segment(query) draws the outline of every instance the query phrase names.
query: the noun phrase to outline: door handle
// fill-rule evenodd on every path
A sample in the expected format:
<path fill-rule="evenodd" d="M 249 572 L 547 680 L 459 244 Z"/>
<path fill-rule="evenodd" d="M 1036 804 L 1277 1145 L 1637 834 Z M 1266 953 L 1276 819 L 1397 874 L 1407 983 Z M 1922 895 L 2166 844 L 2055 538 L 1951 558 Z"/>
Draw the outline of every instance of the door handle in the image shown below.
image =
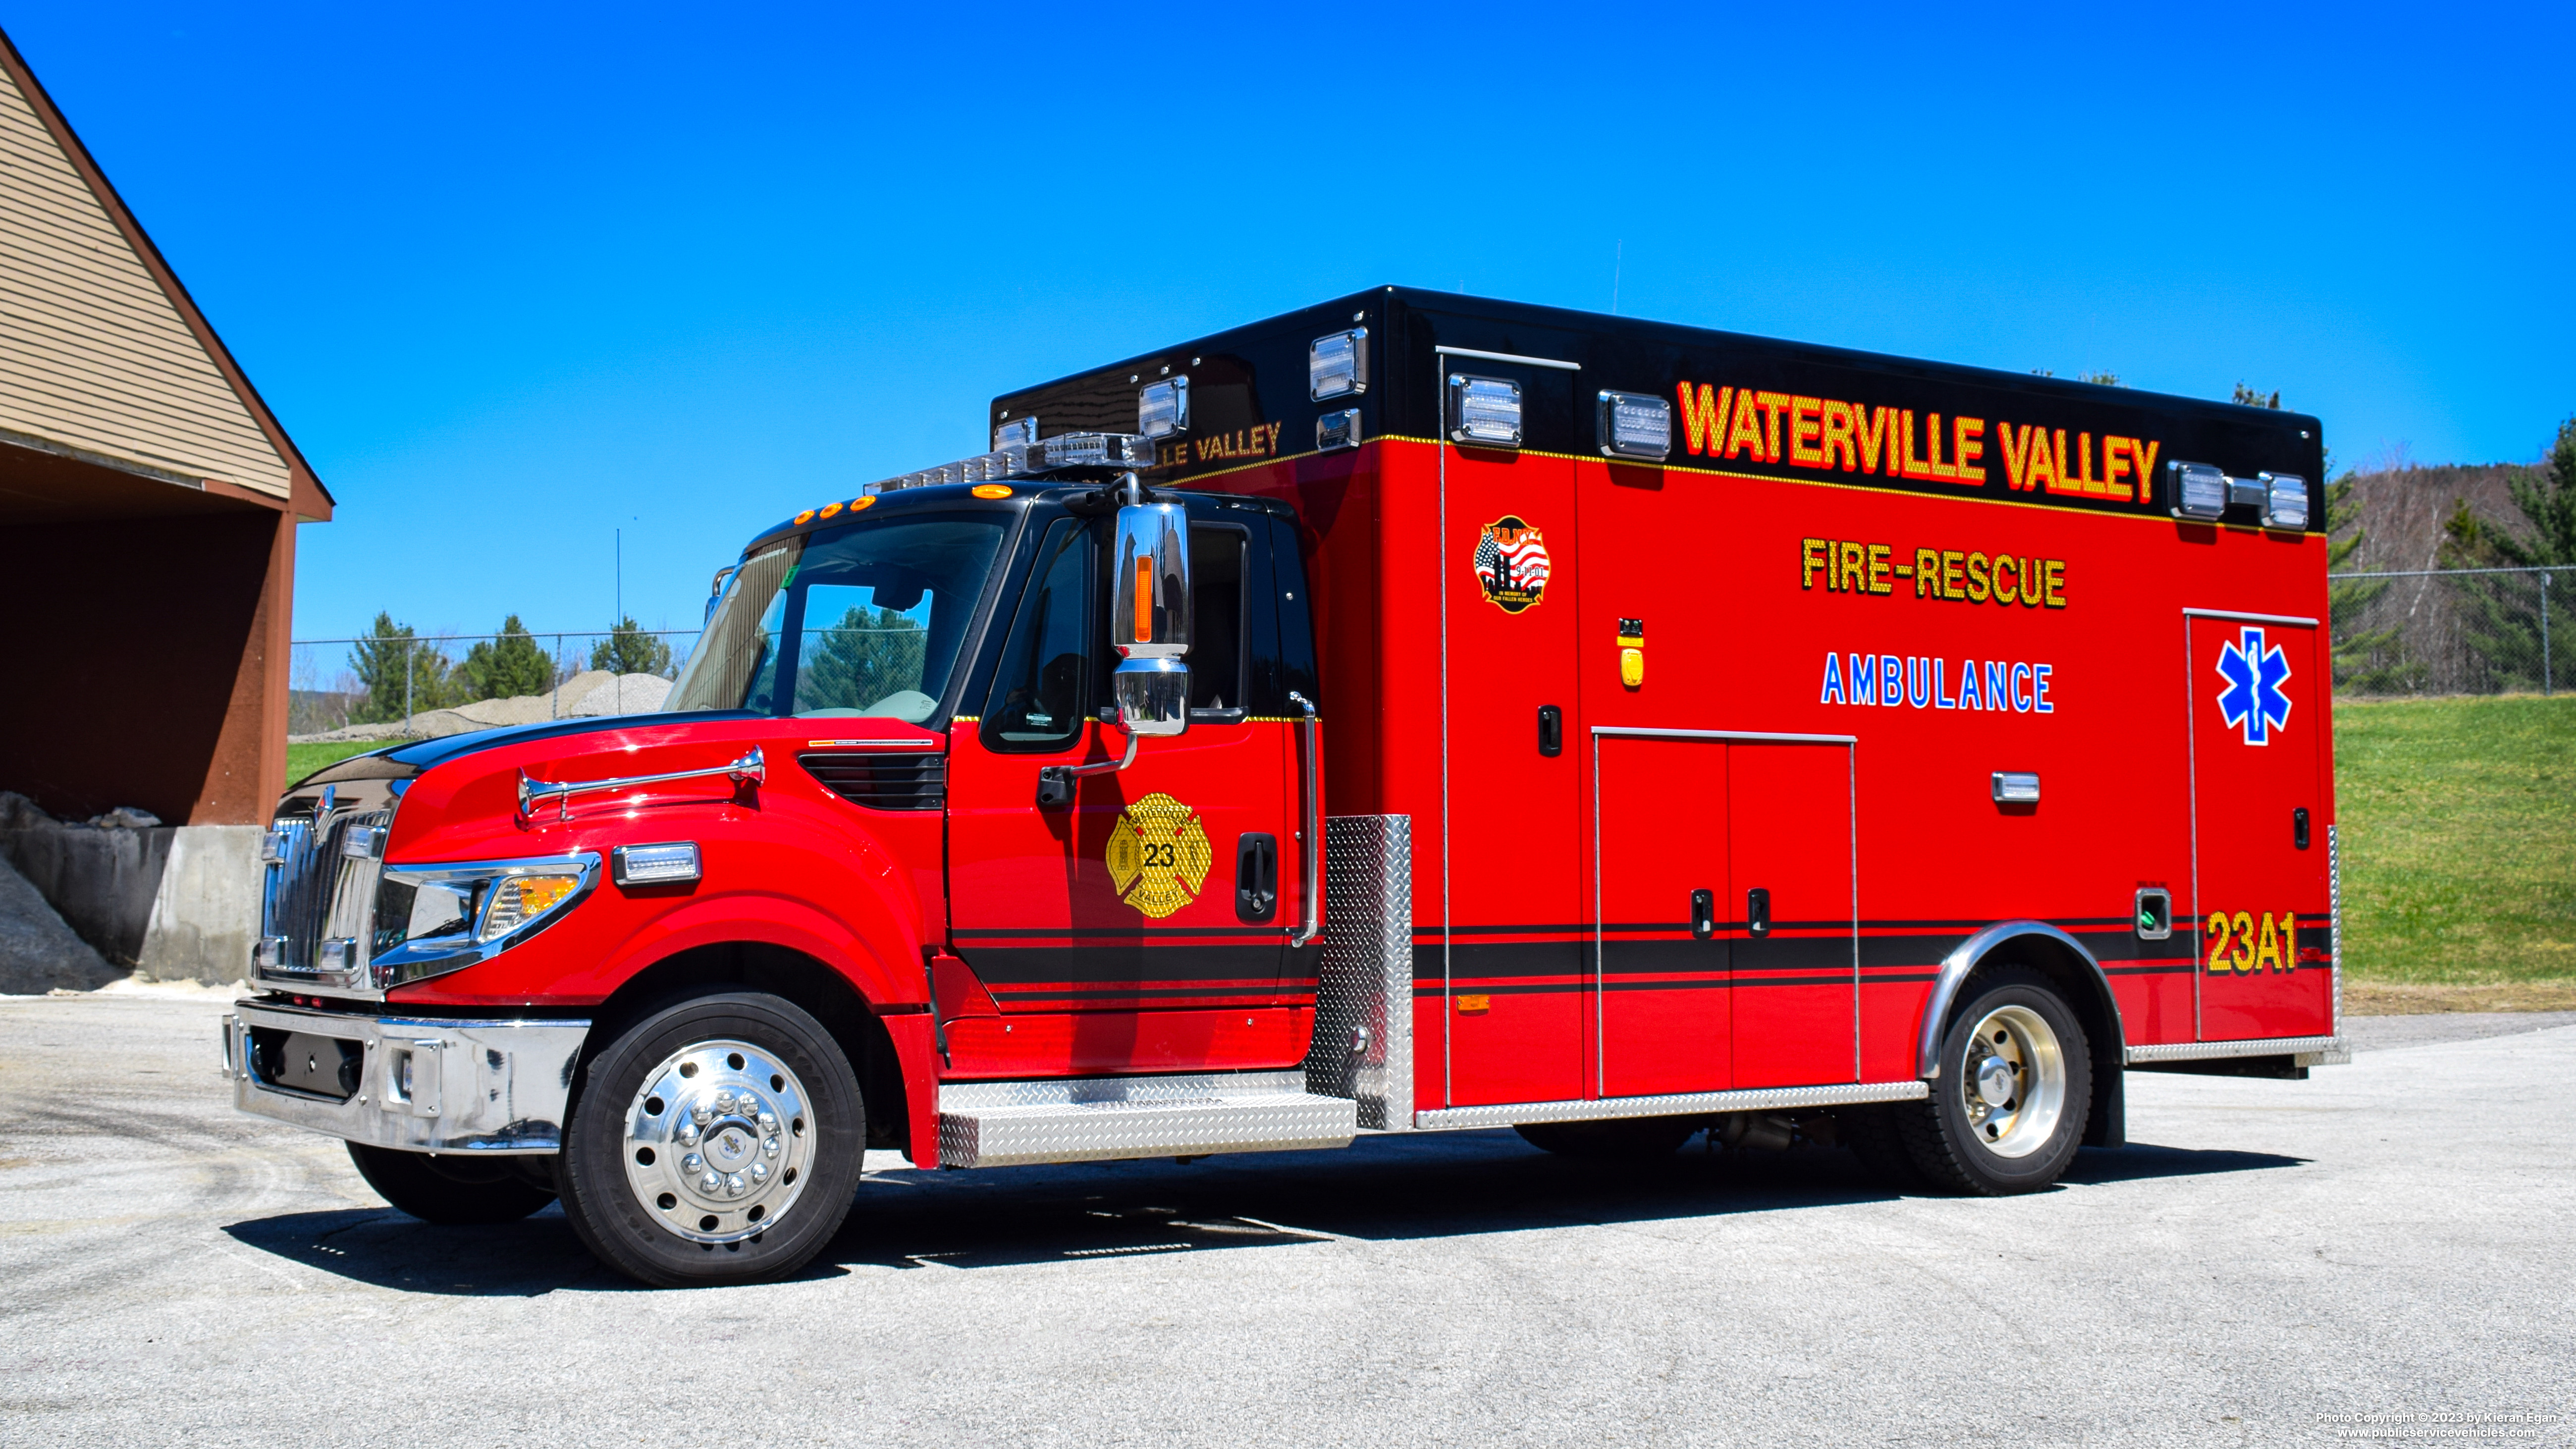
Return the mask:
<path fill-rule="evenodd" d="M 1562 751 L 1562 712 L 1559 706 L 1545 705 L 1539 707 L 1537 714 L 1538 732 L 1538 751 L 1544 757 L 1558 757 Z"/>
<path fill-rule="evenodd" d="M 1692 936 L 1697 939 L 1709 939 L 1714 935 L 1716 926 L 1713 890 L 1696 889 L 1690 895 L 1691 925 Z"/>
<path fill-rule="evenodd" d="M 1756 887 L 1747 892 L 1747 929 L 1749 934 L 1757 939 L 1767 937 L 1771 928 L 1771 899 L 1768 889 Z"/>
<path fill-rule="evenodd" d="M 1267 922 L 1274 915 L 1277 903 L 1277 843 L 1274 834 L 1246 831 L 1238 839 L 1236 903 L 1239 919 L 1249 923 Z"/>
<path fill-rule="evenodd" d="M 2309 811 L 2304 807 L 2294 808 L 2293 822 L 2294 848 L 2301 850 L 2309 849 L 2311 836 Z"/>

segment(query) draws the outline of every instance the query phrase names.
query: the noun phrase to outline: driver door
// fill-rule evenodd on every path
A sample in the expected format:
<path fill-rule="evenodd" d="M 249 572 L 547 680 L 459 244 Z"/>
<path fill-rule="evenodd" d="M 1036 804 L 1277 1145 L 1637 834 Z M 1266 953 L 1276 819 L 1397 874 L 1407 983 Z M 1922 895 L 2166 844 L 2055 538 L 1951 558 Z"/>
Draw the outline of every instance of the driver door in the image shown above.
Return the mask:
<path fill-rule="evenodd" d="M 1182 736 L 1144 740 L 1127 770 L 1077 777 L 1071 805 L 1039 806 L 1040 771 L 1120 758 L 1128 739 L 1099 717 L 1108 702 L 1106 521 L 1061 517 L 1043 527 L 979 714 L 959 716 L 951 750 L 949 862 L 952 942 L 992 1004 L 993 1015 L 965 1017 L 947 994 L 938 1002 L 957 1075 L 1186 1071 L 1284 1064 L 1303 1054 L 1293 1013 L 1278 1005 L 1288 917 L 1278 885 L 1296 865 L 1288 726 L 1251 717 L 1244 700 L 1259 643 L 1248 636 L 1255 591 L 1268 586 L 1267 536 L 1233 524 L 1192 523 L 1192 724 Z"/>

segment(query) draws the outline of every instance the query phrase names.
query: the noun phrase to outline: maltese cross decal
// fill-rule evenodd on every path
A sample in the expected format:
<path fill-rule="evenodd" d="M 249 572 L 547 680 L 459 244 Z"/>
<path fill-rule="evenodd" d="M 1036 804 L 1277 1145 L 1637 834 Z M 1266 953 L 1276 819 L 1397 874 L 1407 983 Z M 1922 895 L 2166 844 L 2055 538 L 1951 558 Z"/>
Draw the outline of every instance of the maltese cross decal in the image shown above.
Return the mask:
<path fill-rule="evenodd" d="M 2292 703 L 2281 687 L 2292 674 L 2281 645 L 2266 646 L 2263 628 L 2249 626 L 2242 628 L 2239 640 L 2223 643 L 2215 670 L 2227 684 L 2216 700 L 2226 727 L 2241 728 L 2245 744 L 2259 746 L 2268 744 L 2271 733 L 2287 725 Z"/>

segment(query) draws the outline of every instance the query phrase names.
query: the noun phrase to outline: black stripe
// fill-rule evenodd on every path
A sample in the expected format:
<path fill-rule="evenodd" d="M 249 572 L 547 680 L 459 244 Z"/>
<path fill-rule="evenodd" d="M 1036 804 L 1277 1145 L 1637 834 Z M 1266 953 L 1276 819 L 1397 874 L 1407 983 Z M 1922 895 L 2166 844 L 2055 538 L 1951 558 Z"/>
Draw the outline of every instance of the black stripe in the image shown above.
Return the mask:
<path fill-rule="evenodd" d="M 1122 940 L 1127 939 L 1171 939 L 1195 937 L 1235 938 L 1273 936 L 1284 938 L 1289 933 L 1285 927 L 1251 926 L 1242 927 L 1147 928 L 1135 927 L 951 928 L 951 937 L 959 939 L 1054 939 L 1077 938 Z"/>
<path fill-rule="evenodd" d="M 1109 984 L 1147 980 L 1273 980 L 1279 976 L 1285 953 L 1275 946 L 1153 947 L 1064 946 L 1028 948 L 987 946 L 974 948 L 964 959 L 988 986 L 1027 986 L 1071 982 Z"/>

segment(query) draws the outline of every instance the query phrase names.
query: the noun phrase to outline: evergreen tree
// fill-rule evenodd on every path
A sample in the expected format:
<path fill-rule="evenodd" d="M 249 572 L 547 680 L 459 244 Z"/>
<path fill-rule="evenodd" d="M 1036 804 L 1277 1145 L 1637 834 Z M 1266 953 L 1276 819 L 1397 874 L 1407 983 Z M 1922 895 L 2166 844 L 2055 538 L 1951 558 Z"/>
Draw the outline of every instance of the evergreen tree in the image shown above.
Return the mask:
<path fill-rule="evenodd" d="M 594 646 L 590 658 L 590 669 L 607 670 L 620 674 L 641 673 L 672 677 L 672 653 L 667 643 L 658 636 L 643 632 L 633 617 L 627 616 L 609 636 Z"/>
<path fill-rule="evenodd" d="M 800 708 L 865 708 L 900 690 L 919 690 L 925 638 L 920 622 L 891 608 L 869 609 L 853 607 L 829 630 L 799 672 L 797 695 Z"/>
<path fill-rule="evenodd" d="M 433 643 L 417 639 L 410 625 L 397 625 L 387 612 L 379 612 L 369 637 L 352 647 L 351 664 L 364 696 L 351 715 L 351 722 L 389 722 L 450 704 L 449 662 Z"/>
<path fill-rule="evenodd" d="M 2390 584 L 2386 579 L 2329 582 L 2329 646 L 2336 687 L 2374 692 L 2403 692 L 2421 672 L 2404 661 L 2397 628 L 2363 631 L 2360 618 Z M 2356 476 L 2348 471 L 2341 479 L 2330 482 L 2325 492 L 2328 575 L 2343 570 L 2358 553 L 2367 536 L 2360 524 L 2360 507 L 2354 499 Z M 2284 407 L 2279 389 L 2266 393 L 2240 380 L 2234 386 L 2230 400 L 2237 405 L 2274 410 Z M 2330 454 L 2324 472 L 2333 479 Z"/>
<path fill-rule="evenodd" d="M 507 615 L 498 639 L 474 643 L 456 673 L 466 699 L 489 699 L 540 694 L 552 687 L 555 667 L 524 627 L 519 615 Z"/>
<path fill-rule="evenodd" d="M 2576 417 L 2560 428 L 2549 462 L 2536 469 L 2520 469 L 2508 481 L 2509 495 L 2532 532 L 2522 538 L 2477 516 L 2461 498 L 2445 523 L 2440 562 L 2444 568 L 2489 569 L 2576 567 Z M 2565 628 L 2551 619 L 2548 662 L 2544 667 L 2540 574 L 2472 574 L 2452 579 L 2460 601 L 2466 640 L 2484 667 L 2488 685 L 2501 690 L 2535 689 L 2556 675 L 2563 658 L 2576 656 L 2561 640 Z"/>

